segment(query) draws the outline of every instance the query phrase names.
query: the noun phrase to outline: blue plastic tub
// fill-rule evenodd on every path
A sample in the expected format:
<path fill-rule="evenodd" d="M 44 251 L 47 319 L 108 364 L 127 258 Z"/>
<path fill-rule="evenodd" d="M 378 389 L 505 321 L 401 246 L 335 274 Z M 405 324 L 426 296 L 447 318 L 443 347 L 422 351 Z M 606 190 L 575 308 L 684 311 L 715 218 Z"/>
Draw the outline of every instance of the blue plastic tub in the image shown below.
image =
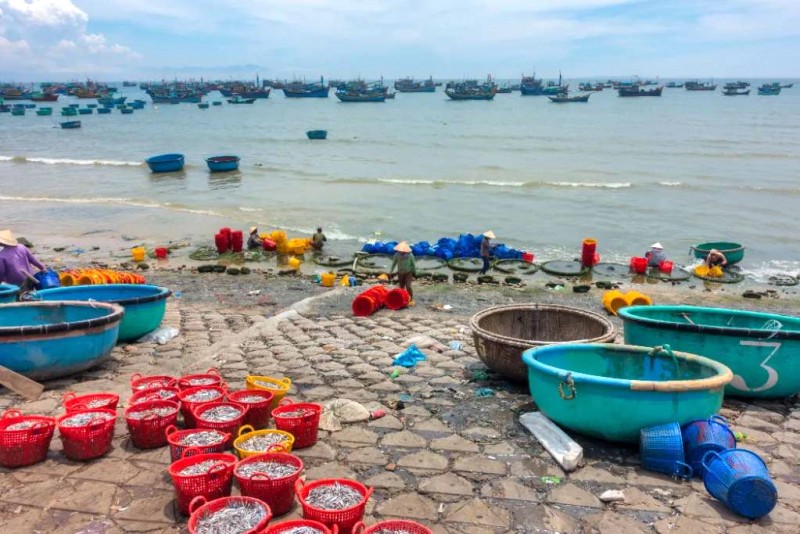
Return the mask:
<path fill-rule="evenodd" d="M 640 433 L 640 453 L 642 464 L 645 469 L 683 478 L 691 478 L 694 472 L 693 468 L 685 463 L 684 449 L 680 426 L 675 422 L 642 429 Z"/>
<path fill-rule="evenodd" d="M 718 453 L 712 450 L 706 454 L 702 461 L 705 471 L 704 484 L 708 492 L 738 514 L 751 519 L 756 519 L 768 514 L 777 503 L 777 490 L 762 459 L 751 451 L 740 449 L 732 449 Z"/>
<path fill-rule="evenodd" d="M 7 303 L 16 302 L 19 291 L 19 287 L 15 285 L 10 284 L 0 283 L 0 303 Z"/>
<path fill-rule="evenodd" d="M 210 171 L 213 172 L 226 172 L 236 170 L 238 169 L 240 161 L 240 157 L 233 155 L 223 155 L 206 158 L 206 162 Z"/>
<path fill-rule="evenodd" d="M 76 373 L 92 367 L 108 357 L 117 341 L 120 323 L 124 310 L 121 306 L 98 302 L 93 303 L 79 302 L 30 302 L 0 305 L 0 365 L 36 380 L 52 379 Z"/>
<path fill-rule="evenodd" d="M 682 440 L 687 460 L 697 475 L 702 477 L 704 473 L 704 468 L 702 464 L 702 460 L 706 453 L 710 451 L 721 452 L 728 449 L 736 449 L 736 440 L 734 435 L 728 427 L 726 418 L 715 415 L 706 420 L 693 421 L 684 426 L 682 430 Z"/>
<path fill-rule="evenodd" d="M 174 172 L 182 170 L 184 165 L 185 160 L 183 154 L 171 153 L 173 154 L 165 154 L 151 157 L 146 160 L 146 162 L 151 171 L 155 173 Z"/>
<path fill-rule="evenodd" d="M 65 300 L 78 301 L 95 301 L 113 303 L 122 306 L 125 310 L 125 315 L 122 319 L 119 330 L 119 342 L 133 341 L 156 329 L 163 319 L 166 306 L 166 300 L 171 294 L 171 290 L 162 287 L 150 285 L 122 284 L 106 284 L 108 285 L 74 286 L 38 291 L 32 294 L 32 298 L 47 301 Z"/>

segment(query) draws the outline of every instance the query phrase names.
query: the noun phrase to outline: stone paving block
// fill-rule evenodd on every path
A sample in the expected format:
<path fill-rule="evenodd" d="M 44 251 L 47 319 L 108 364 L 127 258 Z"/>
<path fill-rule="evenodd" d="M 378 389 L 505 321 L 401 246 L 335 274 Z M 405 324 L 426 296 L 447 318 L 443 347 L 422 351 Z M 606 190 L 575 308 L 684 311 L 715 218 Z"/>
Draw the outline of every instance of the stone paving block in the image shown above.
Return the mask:
<path fill-rule="evenodd" d="M 538 493 L 533 489 L 512 480 L 506 479 L 497 481 L 484 485 L 481 489 L 481 494 L 483 497 L 490 498 L 512 500 L 531 502 L 538 502 L 542 500 Z"/>
<path fill-rule="evenodd" d="M 163 523 L 170 524 L 176 522 L 176 508 L 173 504 L 175 497 L 174 491 L 159 491 L 149 490 L 145 492 L 138 491 L 119 498 L 120 510 L 112 515 L 116 519 L 134 521 L 143 521 L 147 523 Z"/>
<path fill-rule="evenodd" d="M 376 510 L 378 514 L 388 517 L 394 517 L 411 519 L 432 521 L 436 519 L 438 515 L 436 504 L 432 501 L 415 493 L 406 493 L 389 499 L 378 505 Z"/>
<path fill-rule="evenodd" d="M 310 399 L 320 400 L 321 399 L 328 399 L 332 398 L 336 396 L 336 391 L 330 387 L 324 386 L 320 386 L 303 391 L 304 396 Z"/>
<path fill-rule="evenodd" d="M 782 432 L 775 432 L 771 434 L 772 437 L 780 442 L 790 444 L 795 447 L 800 447 L 800 434 L 792 432 Z"/>
<path fill-rule="evenodd" d="M 492 460 L 479 455 L 459 457 L 455 460 L 454 467 L 456 471 L 484 474 L 503 475 L 506 473 L 507 468 L 505 463 L 496 460 Z"/>
<path fill-rule="evenodd" d="M 311 447 L 307 448 L 293 450 L 291 453 L 303 459 L 314 459 L 333 460 L 336 456 L 336 451 L 328 444 L 322 441 L 319 441 Z"/>
<path fill-rule="evenodd" d="M 306 480 L 308 481 L 331 478 L 358 479 L 357 475 L 350 469 L 335 462 L 331 462 L 311 468 L 306 471 Z"/>
<path fill-rule="evenodd" d="M 466 438 L 479 443 L 489 443 L 501 437 L 497 430 L 491 428 L 479 427 L 471 427 L 462 433 Z"/>
<path fill-rule="evenodd" d="M 341 431 L 332 433 L 331 437 L 333 441 L 357 444 L 373 444 L 377 442 L 378 438 L 377 434 L 365 428 L 356 426 L 350 426 Z"/>
<path fill-rule="evenodd" d="M 598 532 L 603 533 L 645 534 L 651 532 L 645 526 L 621 514 L 610 511 L 605 511 L 601 513 L 591 515 L 585 518 L 586 525 Z M 675 531 L 679 533 L 683 534 L 683 531 Z"/>
<path fill-rule="evenodd" d="M 478 498 L 451 505 L 446 508 L 446 520 L 449 522 L 454 522 L 491 527 L 508 528 L 511 524 L 509 512 L 501 508 L 489 505 Z"/>
<path fill-rule="evenodd" d="M 380 392 L 395 392 L 400 391 L 404 388 L 388 380 L 384 380 L 378 383 L 368 386 L 369 390 Z"/>
<path fill-rule="evenodd" d="M 420 491 L 427 493 L 433 493 L 440 494 L 469 496 L 473 495 L 473 487 L 471 482 L 453 473 L 447 473 L 422 480 L 419 484 Z"/>
<path fill-rule="evenodd" d="M 108 458 L 110 459 L 104 459 L 96 460 L 82 469 L 75 472 L 70 475 L 71 478 L 93 480 L 112 483 L 117 482 L 125 483 L 139 473 L 139 468 L 131 462 Z"/>
<path fill-rule="evenodd" d="M 401 477 L 394 473 L 390 472 L 382 472 L 367 479 L 364 484 L 368 486 L 372 486 L 376 488 L 393 489 L 401 489 L 406 487 L 406 484 Z"/>
<path fill-rule="evenodd" d="M 590 465 L 588 465 L 570 474 L 569 478 L 573 480 L 599 483 L 605 485 L 622 485 L 626 484 L 626 480 L 622 477 L 612 473 L 607 469 Z"/>
<path fill-rule="evenodd" d="M 354 449 L 347 457 L 347 464 L 354 464 L 379 465 L 384 465 L 388 464 L 388 457 L 381 450 L 374 447 L 363 447 L 365 448 Z"/>
<path fill-rule="evenodd" d="M 455 434 L 451 434 L 450 436 L 443 438 L 432 440 L 430 446 L 431 450 L 440 450 L 462 452 L 471 452 L 476 453 L 479 451 L 479 447 L 475 444 Z M 420 430 L 419 425 L 414 429 Z"/>
<path fill-rule="evenodd" d="M 418 432 L 445 433 L 452 433 L 452 430 L 438 419 L 434 418 L 414 422 L 413 429 Z"/>
<path fill-rule="evenodd" d="M 547 501 L 551 503 L 557 504 L 577 506 L 593 508 L 602 508 L 602 504 L 600 500 L 590 493 L 571 483 L 560 485 L 550 492 Z"/>
<path fill-rule="evenodd" d="M 430 418 L 432 415 L 432 413 L 423 407 L 417 404 L 408 406 L 404 409 L 403 414 L 407 416 L 412 416 L 422 418 Z"/>
<path fill-rule="evenodd" d="M 720 502 L 704 492 L 692 492 L 687 496 L 679 500 L 675 501 L 674 506 L 679 512 L 686 516 L 703 520 L 705 522 L 728 527 L 738 523 L 742 520 Z"/>
<path fill-rule="evenodd" d="M 622 490 L 625 496 L 625 500 L 617 504 L 620 509 L 624 509 L 636 511 L 644 511 L 665 513 L 670 511 L 670 508 L 666 506 L 651 496 L 634 487 L 629 487 Z"/>
<path fill-rule="evenodd" d="M 722 526 L 709 524 L 695 518 L 680 515 L 674 516 L 666 517 L 654 523 L 654 528 L 658 534 L 723 534 L 727 531 Z"/>
<path fill-rule="evenodd" d="M 412 448 L 421 448 L 427 446 L 427 441 L 420 436 L 410 431 L 405 430 L 398 432 L 388 434 L 381 440 L 381 445 L 393 447 Z"/>
<path fill-rule="evenodd" d="M 400 420 L 395 417 L 391 415 L 387 415 L 381 418 L 371 421 L 368 424 L 369 427 L 397 430 L 404 428 L 404 424 Z"/>
<path fill-rule="evenodd" d="M 441 471 L 447 469 L 448 461 L 446 457 L 427 451 L 422 451 L 401 457 L 397 462 L 398 466 L 425 471 Z"/>

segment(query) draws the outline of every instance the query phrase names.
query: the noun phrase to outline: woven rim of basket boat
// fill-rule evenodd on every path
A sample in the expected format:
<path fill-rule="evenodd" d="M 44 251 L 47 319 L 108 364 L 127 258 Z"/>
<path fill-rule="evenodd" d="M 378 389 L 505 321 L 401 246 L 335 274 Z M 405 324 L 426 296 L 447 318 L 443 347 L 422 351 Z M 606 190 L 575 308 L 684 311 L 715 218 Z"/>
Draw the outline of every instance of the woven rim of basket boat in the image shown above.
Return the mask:
<path fill-rule="evenodd" d="M 34 341 L 27 336 L 45 336 L 70 332 L 83 331 L 90 333 L 94 329 L 104 330 L 121 320 L 124 314 L 124 308 L 117 304 L 101 302 L 71 301 L 41 301 L 21 303 L 4 304 L 3 307 L 9 309 L 37 306 L 38 307 L 57 308 L 69 306 L 100 308 L 105 309 L 107 313 L 100 317 L 75 321 L 49 324 L 6 327 L 0 327 L 0 338 L 6 338 L 21 337 L 28 341 Z"/>

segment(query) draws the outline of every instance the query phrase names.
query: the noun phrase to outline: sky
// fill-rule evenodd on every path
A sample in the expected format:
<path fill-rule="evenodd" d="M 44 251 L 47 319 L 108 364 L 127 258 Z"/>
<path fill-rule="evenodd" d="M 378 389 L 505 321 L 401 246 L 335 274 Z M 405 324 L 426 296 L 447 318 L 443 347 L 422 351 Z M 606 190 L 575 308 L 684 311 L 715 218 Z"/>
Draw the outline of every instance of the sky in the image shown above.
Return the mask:
<path fill-rule="evenodd" d="M 718 78 L 733 77 L 800 78 L 800 0 L 236 0 L 0 0 L 0 81 L 38 81 L 94 78 L 104 80 L 180 78 L 261 78 L 282 79 L 328 77 L 396 78 L 406 76 L 445 78 L 481 77 L 516 78 L 524 73 L 553 78 L 561 70 L 567 78 L 618 76 Z"/>

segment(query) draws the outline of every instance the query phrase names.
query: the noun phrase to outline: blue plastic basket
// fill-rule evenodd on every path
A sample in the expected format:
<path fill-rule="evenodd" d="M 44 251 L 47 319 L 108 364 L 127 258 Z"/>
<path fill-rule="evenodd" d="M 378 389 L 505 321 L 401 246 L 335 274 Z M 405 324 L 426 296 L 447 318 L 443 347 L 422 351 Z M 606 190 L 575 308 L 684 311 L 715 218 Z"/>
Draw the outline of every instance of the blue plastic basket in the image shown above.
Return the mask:
<path fill-rule="evenodd" d="M 736 448 L 735 436 L 728 427 L 727 421 L 723 416 L 715 415 L 705 420 L 693 421 L 685 425 L 682 430 L 683 444 L 687 462 L 692 466 L 695 474 L 702 477 L 704 473 L 704 468 L 702 464 L 702 460 L 705 454 L 710 451 L 720 452 Z"/>
<path fill-rule="evenodd" d="M 777 503 L 777 490 L 762 459 L 755 453 L 742 449 L 730 449 L 719 453 L 712 451 L 707 452 L 701 461 L 705 471 L 703 479 L 707 491 L 738 514 L 751 519 L 757 519 L 769 513 Z"/>
<path fill-rule="evenodd" d="M 640 433 L 640 453 L 643 467 L 650 470 L 684 478 L 691 478 L 693 474 L 693 468 L 684 462 L 684 450 L 680 426 L 676 422 L 642 429 Z"/>

